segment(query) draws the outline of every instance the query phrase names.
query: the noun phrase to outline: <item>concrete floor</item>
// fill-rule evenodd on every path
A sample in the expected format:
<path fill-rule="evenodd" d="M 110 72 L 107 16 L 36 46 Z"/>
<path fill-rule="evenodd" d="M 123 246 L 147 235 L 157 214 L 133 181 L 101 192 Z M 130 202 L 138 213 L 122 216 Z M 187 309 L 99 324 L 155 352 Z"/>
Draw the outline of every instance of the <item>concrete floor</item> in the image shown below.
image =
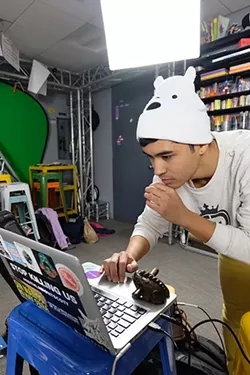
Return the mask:
<path fill-rule="evenodd" d="M 157 266 L 160 270 L 159 277 L 166 283 L 175 287 L 178 297 L 178 301 L 183 301 L 201 306 L 214 318 L 221 318 L 221 310 L 222 302 L 217 270 L 217 260 L 206 256 L 190 252 L 180 248 L 178 244 L 169 247 L 165 238 L 140 262 L 140 268 L 150 270 Z M 70 253 L 76 255 L 82 262 L 89 261 L 99 264 L 114 252 L 118 252 L 125 249 L 133 227 L 129 224 L 120 223 L 116 221 L 110 220 L 101 224 L 111 229 L 115 229 L 116 233 L 106 238 L 101 238 L 97 244 L 89 245 L 82 243 L 70 251 Z M 15 307 L 18 302 L 15 296 L 6 284 L 4 280 L 0 278 L 0 332 L 4 331 L 4 322 L 11 310 Z M 199 309 L 185 308 L 190 323 L 194 324 L 206 318 Z M 218 338 L 211 324 L 209 324 L 200 328 L 199 333 L 218 342 Z M 0 359 L 0 375 L 5 375 L 5 358 Z M 30 373 L 25 369 L 24 375 L 28 375 Z"/>

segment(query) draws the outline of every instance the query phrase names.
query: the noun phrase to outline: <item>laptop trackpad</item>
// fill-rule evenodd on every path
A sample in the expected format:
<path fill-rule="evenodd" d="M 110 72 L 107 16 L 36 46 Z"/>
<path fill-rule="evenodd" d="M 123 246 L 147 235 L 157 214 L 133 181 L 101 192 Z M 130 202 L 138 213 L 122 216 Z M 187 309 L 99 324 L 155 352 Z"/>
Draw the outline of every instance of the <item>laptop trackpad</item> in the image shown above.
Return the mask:
<path fill-rule="evenodd" d="M 108 280 L 105 274 L 101 275 L 98 272 L 100 268 L 101 267 L 97 265 L 89 262 L 82 264 L 84 271 L 90 285 L 92 285 L 96 287 L 100 287 L 101 289 L 109 291 L 119 295 L 119 296 L 123 296 L 126 298 L 132 299 L 132 294 L 135 290 L 136 289 L 132 279 L 131 276 L 126 276 L 124 283 L 119 283 L 121 284 L 111 282 Z"/>

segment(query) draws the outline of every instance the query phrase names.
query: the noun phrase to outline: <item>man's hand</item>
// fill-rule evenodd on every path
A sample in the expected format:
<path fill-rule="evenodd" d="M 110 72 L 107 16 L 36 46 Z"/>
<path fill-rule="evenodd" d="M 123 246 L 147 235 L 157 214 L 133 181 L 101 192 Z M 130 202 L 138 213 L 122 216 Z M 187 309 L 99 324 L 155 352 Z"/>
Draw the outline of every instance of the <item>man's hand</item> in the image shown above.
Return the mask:
<path fill-rule="evenodd" d="M 116 283 L 119 282 L 123 283 L 125 279 L 125 272 L 133 273 L 134 272 L 138 269 L 138 267 L 137 263 L 133 257 L 129 255 L 124 251 L 123 251 L 119 253 L 114 253 L 111 257 L 105 260 L 99 272 L 102 273 L 104 272 L 110 281 L 112 281 Z"/>
<path fill-rule="evenodd" d="M 188 209 L 183 203 L 177 192 L 172 188 L 160 183 L 156 183 L 158 184 L 153 184 L 146 188 L 145 191 L 146 204 L 151 208 L 158 213 L 165 219 L 170 222 L 174 224 L 181 225 L 182 227 L 182 223 L 185 222 L 185 217 L 187 217 L 190 211 Z"/>
<path fill-rule="evenodd" d="M 201 242 L 205 243 L 210 240 L 214 232 L 216 227 L 216 223 L 206 219 L 195 213 L 191 211 L 184 205 L 177 192 L 173 189 L 163 184 L 154 184 L 145 189 L 145 197 L 147 200 L 146 204 L 151 208 L 161 215 L 163 218 L 172 223 L 181 226 L 198 238 Z"/>

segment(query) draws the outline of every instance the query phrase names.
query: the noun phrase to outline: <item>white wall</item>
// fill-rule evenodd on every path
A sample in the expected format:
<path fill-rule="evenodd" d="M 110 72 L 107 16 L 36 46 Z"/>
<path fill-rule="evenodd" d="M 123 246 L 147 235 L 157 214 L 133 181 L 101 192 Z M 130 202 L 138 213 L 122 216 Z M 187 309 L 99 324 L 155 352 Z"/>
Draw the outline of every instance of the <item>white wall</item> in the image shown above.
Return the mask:
<path fill-rule="evenodd" d="M 43 163 L 50 163 L 58 161 L 58 147 L 57 130 L 57 126 L 56 117 L 67 118 L 69 118 L 68 95 L 62 93 L 54 92 L 46 96 L 39 95 L 35 97 L 41 104 L 44 108 L 48 116 L 49 120 L 49 135 L 46 149 L 43 161 Z M 55 113 L 49 113 L 49 109 L 55 110 Z M 60 113 L 65 113 L 65 116 L 58 114 Z M 62 162 L 67 162 L 66 160 Z"/>
<path fill-rule="evenodd" d="M 113 158 L 112 135 L 112 108 L 111 89 L 107 89 L 93 95 L 93 101 L 95 109 L 100 117 L 100 125 L 94 133 L 94 159 L 95 179 L 95 183 L 98 187 L 100 191 L 100 200 L 105 201 L 110 203 L 110 214 L 113 218 Z"/>

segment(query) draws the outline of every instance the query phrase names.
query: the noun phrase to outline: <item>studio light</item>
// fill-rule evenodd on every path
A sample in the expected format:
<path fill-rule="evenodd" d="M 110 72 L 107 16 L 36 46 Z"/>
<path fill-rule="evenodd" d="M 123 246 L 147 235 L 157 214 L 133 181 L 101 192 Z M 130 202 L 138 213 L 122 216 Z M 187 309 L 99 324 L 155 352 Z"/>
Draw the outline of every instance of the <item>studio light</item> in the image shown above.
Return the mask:
<path fill-rule="evenodd" d="M 199 57 L 200 53 L 200 0 L 101 0 L 101 4 L 104 24 L 109 62 L 109 66 L 111 70 L 115 70 L 159 64 L 173 61 L 177 61 Z"/>

